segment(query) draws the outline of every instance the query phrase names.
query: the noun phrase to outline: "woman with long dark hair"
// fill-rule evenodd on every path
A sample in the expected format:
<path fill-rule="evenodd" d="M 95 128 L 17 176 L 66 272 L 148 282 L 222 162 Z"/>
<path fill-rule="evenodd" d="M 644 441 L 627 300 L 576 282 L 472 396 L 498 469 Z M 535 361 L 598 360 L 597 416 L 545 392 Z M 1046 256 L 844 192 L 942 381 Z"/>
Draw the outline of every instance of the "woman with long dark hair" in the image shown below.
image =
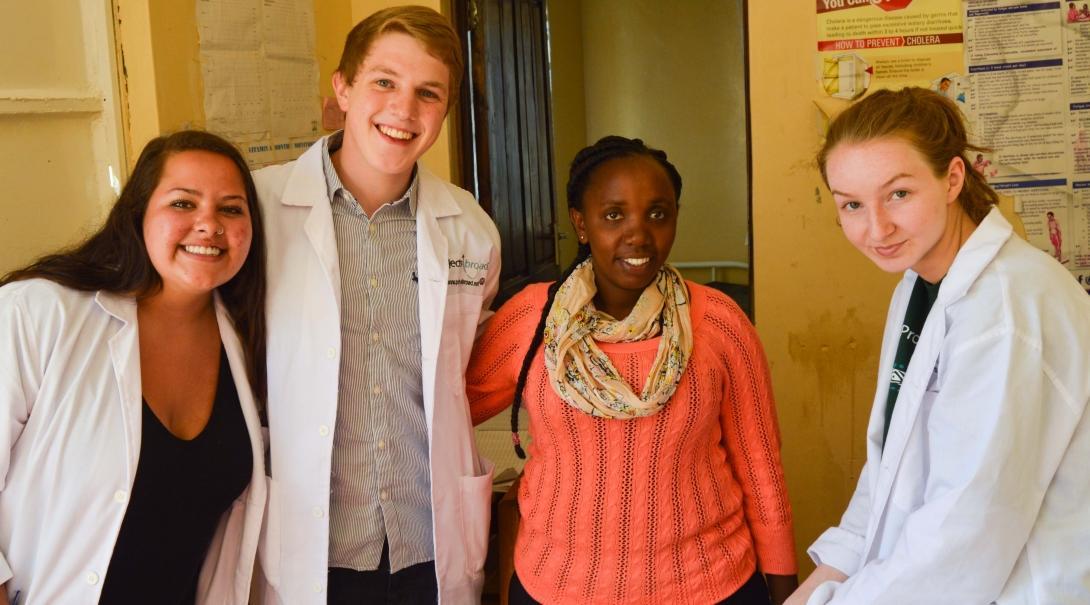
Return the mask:
<path fill-rule="evenodd" d="M 518 453 L 518 411 L 524 403 L 530 416 L 530 454 L 519 488 L 520 525 L 515 547 L 515 572 L 510 591 L 511 603 L 689 603 L 760 604 L 781 603 L 796 585 L 792 519 L 779 459 L 779 437 L 768 369 L 756 332 L 738 306 L 720 292 L 685 280 L 666 262 L 676 233 L 681 177 L 664 152 L 646 147 L 641 140 L 608 136 L 580 152 L 572 163 L 568 186 L 569 213 L 580 241 L 578 258 L 556 283 L 529 285 L 499 309 L 477 344 L 467 372 L 468 392 L 475 424 L 497 414 L 514 400 L 511 423 Z"/>
<path fill-rule="evenodd" d="M 259 409 L 264 395 L 264 238 L 254 185 L 244 160 L 230 143 L 205 132 L 186 131 L 154 139 L 144 148 L 130 178 L 102 228 L 72 250 L 49 255 L 0 279 L 0 520 L 0 603 L 247 603 L 266 490 Z"/>

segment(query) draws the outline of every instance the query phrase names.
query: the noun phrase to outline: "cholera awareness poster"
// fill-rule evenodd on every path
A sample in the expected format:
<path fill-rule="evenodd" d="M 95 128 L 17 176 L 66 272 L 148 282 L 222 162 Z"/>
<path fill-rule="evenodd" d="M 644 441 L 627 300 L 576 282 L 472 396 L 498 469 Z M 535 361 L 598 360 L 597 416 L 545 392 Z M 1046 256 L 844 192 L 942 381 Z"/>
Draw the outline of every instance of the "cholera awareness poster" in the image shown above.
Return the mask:
<path fill-rule="evenodd" d="M 999 193 L 1012 197 L 1030 243 L 1054 257 L 1090 292 L 1090 6 L 1085 2 L 1030 2 L 1014 0 L 816 0 L 818 105 L 828 112 L 875 89 L 919 86 L 933 89 L 954 101 L 968 119 L 974 143 L 991 150 L 969 158 L 972 169 L 980 172 Z"/>

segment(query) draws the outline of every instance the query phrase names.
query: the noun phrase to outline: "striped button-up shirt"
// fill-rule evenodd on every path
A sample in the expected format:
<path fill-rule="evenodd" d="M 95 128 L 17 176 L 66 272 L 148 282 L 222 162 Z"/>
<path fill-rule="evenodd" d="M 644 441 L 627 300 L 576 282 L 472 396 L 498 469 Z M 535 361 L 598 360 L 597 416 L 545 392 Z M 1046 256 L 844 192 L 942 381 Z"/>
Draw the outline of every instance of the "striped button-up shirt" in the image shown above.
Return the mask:
<path fill-rule="evenodd" d="M 416 174 L 402 198 L 384 205 L 368 217 L 341 181 L 330 158 L 342 144 L 342 132 L 328 138 L 323 163 L 332 208 L 341 279 L 341 356 L 338 405 L 332 461 L 329 566 L 359 570 L 377 570 L 384 541 L 388 541 L 391 572 L 434 559 L 432 533 L 428 441 L 422 391 L 416 240 Z"/>

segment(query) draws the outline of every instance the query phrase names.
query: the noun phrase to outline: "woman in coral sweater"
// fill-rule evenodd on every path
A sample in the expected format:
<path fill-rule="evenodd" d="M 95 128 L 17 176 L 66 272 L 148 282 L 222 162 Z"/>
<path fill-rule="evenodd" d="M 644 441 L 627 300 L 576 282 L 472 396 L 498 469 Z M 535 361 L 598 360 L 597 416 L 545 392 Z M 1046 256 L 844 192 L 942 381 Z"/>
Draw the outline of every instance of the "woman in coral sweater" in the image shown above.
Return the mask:
<path fill-rule="evenodd" d="M 580 242 L 578 258 L 557 283 L 529 285 L 500 309 L 476 345 L 466 378 L 475 424 L 512 405 L 512 429 L 518 453 L 517 414 L 524 403 L 530 416 L 530 454 L 518 492 L 521 521 L 515 548 L 515 575 L 510 585 L 510 603 L 771 603 L 781 603 L 797 583 L 791 516 L 780 463 L 779 438 L 767 364 L 755 331 L 737 305 L 719 292 L 685 280 L 665 262 L 675 238 L 681 177 L 663 152 L 647 148 L 641 141 L 608 136 L 575 156 L 567 188 L 569 213 Z"/>

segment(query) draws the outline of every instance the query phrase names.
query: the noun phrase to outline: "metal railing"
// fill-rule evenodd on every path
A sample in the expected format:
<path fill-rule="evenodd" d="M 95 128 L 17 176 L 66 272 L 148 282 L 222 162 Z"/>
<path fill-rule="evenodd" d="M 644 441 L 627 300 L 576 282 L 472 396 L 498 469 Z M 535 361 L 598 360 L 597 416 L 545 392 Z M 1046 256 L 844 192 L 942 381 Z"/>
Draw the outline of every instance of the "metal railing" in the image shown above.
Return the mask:
<path fill-rule="evenodd" d="M 670 264 L 678 269 L 682 269 L 699 270 L 703 269 L 710 270 L 711 277 L 710 281 L 717 281 L 717 269 L 735 269 L 748 271 L 750 267 L 748 263 L 739 261 L 684 261 L 682 262 L 671 262 Z"/>

